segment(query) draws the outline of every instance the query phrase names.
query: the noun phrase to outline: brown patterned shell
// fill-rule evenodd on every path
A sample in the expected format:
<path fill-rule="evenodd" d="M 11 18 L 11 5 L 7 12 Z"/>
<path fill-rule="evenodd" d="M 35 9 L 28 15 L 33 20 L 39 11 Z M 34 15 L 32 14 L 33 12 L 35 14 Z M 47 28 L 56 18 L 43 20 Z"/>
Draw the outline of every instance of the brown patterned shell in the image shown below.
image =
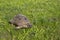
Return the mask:
<path fill-rule="evenodd" d="M 22 28 L 27 28 L 32 27 L 32 26 L 26 16 L 22 15 L 23 14 L 19 14 L 17 15 L 12 19 L 9 21 L 9 23 L 15 25 L 15 26 L 17 29 Z"/>

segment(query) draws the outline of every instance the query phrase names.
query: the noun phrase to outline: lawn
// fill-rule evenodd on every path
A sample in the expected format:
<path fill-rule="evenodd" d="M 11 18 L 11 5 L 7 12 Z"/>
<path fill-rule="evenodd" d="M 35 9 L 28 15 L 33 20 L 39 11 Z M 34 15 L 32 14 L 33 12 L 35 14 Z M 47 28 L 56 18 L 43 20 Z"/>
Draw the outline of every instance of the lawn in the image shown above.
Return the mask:
<path fill-rule="evenodd" d="M 60 0 L 0 0 L 0 40 L 60 40 Z M 12 25 L 8 23 L 10 19 L 11 19 L 17 14 L 22 14 L 26 16 L 30 21 L 32 25 L 32 27 L 27 29 L 22 29 L 16 30 L 14 29 L 14 25 Z"/>

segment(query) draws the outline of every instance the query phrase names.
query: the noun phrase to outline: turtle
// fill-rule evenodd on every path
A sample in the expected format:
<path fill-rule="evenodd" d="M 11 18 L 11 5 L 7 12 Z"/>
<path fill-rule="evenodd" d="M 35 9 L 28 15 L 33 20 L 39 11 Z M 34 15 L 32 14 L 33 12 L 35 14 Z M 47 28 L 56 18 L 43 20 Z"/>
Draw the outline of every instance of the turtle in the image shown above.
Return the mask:
<path fill-rule="evenodd" d="M 18 14 L 14 16 L 9 22 L 10 24 L 14 25 L 16 29 L 25 28 L 31 28 L 32 26 L 32 25 L 29 20 L 26 16 L 21 14 Z"/>

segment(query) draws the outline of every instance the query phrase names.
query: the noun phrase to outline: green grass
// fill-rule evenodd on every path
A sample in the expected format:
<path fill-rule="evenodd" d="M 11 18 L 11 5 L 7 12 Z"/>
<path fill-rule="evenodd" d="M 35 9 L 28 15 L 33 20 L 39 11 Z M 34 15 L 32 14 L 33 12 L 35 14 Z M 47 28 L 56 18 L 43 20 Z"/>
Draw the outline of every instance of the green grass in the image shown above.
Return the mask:
<path fill-rule="evenodd" d="M 0 0 L 0 40 L 60 40 L 60 0 Z M 8 23 L 10 19 L 14 17 L 14 15 L 19 14 L 19 13 L 24 15 L 27 16 L 28 20 L 29 19 L 33 26 L 32 27 L 32 28 L 27 29 L 23 29 L 15 30 L 14 27 L 15 26 L 13 26 Z"/>

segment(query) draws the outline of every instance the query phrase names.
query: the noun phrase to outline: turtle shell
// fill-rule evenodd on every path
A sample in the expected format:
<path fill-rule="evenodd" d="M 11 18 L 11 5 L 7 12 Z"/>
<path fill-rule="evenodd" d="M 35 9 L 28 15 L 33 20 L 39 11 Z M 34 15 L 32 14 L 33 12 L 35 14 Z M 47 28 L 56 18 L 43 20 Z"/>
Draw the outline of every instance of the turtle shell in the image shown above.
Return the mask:
<path fill-rule="evenodd" d="M 22 28 L 27 28 L 32 27 L 31 23 L 30 22 L 27 18 L 27 17 L 21 14 L 18 14 L 14 16 L 9 22 L 11 24 L 15 25 L 15 26 L 17 29 Z"/>

